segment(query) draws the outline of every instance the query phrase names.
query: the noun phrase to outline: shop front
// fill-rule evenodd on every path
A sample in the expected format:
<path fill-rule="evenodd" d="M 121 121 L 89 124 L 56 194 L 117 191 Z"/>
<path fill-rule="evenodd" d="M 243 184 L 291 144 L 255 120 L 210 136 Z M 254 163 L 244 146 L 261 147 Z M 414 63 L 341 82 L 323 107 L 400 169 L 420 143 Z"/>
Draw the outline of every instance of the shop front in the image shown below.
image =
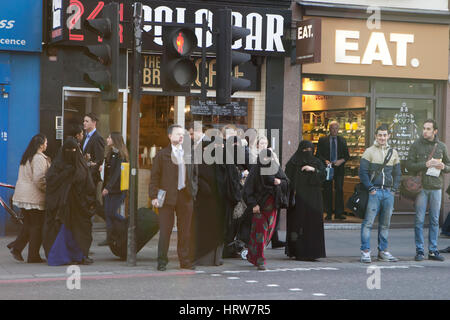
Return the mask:
<path fill-rule="evenodd" d="M 232 104 L 223 108 L 215 104 L 215 89 L 216 78 L 214 48 L 212 33 L 207 32 L 207 62 L 205 82 L 208 90 L 207 100 L 208 108 L 204 107 L 195 96 L 168 96 L 163 93 L 161 87 L 161 27 L 144 26 L 143 49 L 141 64 L 142 78 L 142 94 L 140 108 L 138 196 L 138 207 L 147 206 L 148 190 L 152 161 L 157 151 L 168 145 L 167 130 L 170 125 L 175 123 L 187 127 L 195 121 L 201 121 L 203 126 L 220 129 L 227 124 L 233 124 L 244 130 L 251 128 L 266 129 L 266 70 L 267 60 L 276 59 L 284 60 L 285 53 L 284 32 L 289 27 L 291 14 L 287 7 L 283 9 L 278 5 L 259 6 L 259 1 L 254 0 L 255 7 L 247 6 L 232 1 L 226 5 L 233 10 L 233 24 L 251 29 L 251 34 L 240 43 L 242 50 L 252 55 L 252 60 L 235 68 L 233 72 L 234 76 L 251 80 L 250 87 L 233 95 Z M 83 81 L 83 70 L 92 68 L 93 62 L 83 55 L 78 45 L 86 45 L 87 31 L 74 25 L 68 31 L 64 23 L 57 23 L 59 28 L 49 27 L 49 47 L 42 63 L 50 76 L 44 79 L 44 93 L 41 99 L 41 111 L 47 119 L 46 123 L 40 122 L 53 137 L 53 154 L 61 144 L 71 124 L 80 123 L 85 113 L 94 112 L 99 118 L 98 131 L 105 139 L 111 131 L 120 131 L 128 145 L 130 138 L 130 118 L 132 97 L 130 89 L 134 67 L 132 61 L 132 8 L 134 1 L 122 1 L 120 5 L 120 19 L 123 31 L 121 40 L 119 98 L 115 103 L 102 101 L 98 89 L 92 88 Z M 199 22 L 206 15 L 212 31 L 214 12 L 225 5 L 220 1 L 193 1 L 189 5 L 181 1 L 147 1 L 143 0 L 144 22 Z M 72 8 L 84 12 L 80 17 L 80 23 L 99 8 L 101 2 L 93 0 L 71 2 Z M 200 93 L 201 81 L 199 75 L 191 88 L 192 93 Z M 54 1 L 62 4 L 60 9 L 62 20 L 70 18 L 64 14 L 69 11 L 65 2 Z M 199 68 L 201 57 L 194 54 L 194 62 Z M 282 73 L 277 78 L 271 77 L 270 81 L 282 82 Z M 48 14 L 54 17 L 55 7 L 49 9 Z M 282 86 L 276 89 L 282 92 Z M 197 38 L 202 37 L 199 31 Z"/>
<path fill-rule="evenodd" d="M 339 134 L 346 138 L 351 159 L 346 163 L 344 187 L 344 202 L 348 199 L 352 193 L 355 184 L 359 183 L 358 173 L 360 160 L 364 150 L 374 143 L 375 129 L 382 124 L 387 124 L 391 132 L 390 145 L 398 151 L 400 157 L 403 177 L 409 175 L 405 167 L 410 146 L 422 133 L 423 124 L 426 119 L 437 119 L 440 130 L 439 138 L 445 142 L 445 90 L 448 77 L 448 59 L 449 29 L 448 25 L 411 23 L 382 21 L 378 29 L 369 29 L 366 20 L 323 17 L 314 17 L 321 22 L 321 62 L 302 64 L 301 87 L 302 132 L 303 138 L 317 143 L 320 137 L 329 134 L 328 124 L 335 119 L 340 125 Z M 413 203 L 397 194 L 394 209 L 397 217 L 406 217 L 414 212 Z M 410 217 L 399 221 L 409 223 L 414 220 Z M 304 17 L 305 22 L 312 17 Z"/>

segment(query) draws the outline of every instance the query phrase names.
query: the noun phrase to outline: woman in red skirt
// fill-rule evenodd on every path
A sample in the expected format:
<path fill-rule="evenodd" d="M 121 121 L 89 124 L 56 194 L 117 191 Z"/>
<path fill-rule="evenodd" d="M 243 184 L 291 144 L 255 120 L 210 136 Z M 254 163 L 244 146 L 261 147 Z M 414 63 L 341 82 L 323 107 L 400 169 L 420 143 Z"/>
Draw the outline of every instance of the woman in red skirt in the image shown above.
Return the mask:
<path fill-rule="evenodd" d="M 253 209 L 253 213 L 250 240 L 248 246 L 248 251 L 247 260 L 254 265 L 258 267 L 258 270 L 266 270 L 265 265 L 264 248 L 270 242 L 276 223 L 277 209 L 287 207 L 288 201 L 288 180 L 284 173 L 279 166 L 274 160 L 270 149 L 263 149 L 258 156 L 258 163 L 251 170 L 246 180 L 244 187 L 244 200 L 247 206 Z"/>

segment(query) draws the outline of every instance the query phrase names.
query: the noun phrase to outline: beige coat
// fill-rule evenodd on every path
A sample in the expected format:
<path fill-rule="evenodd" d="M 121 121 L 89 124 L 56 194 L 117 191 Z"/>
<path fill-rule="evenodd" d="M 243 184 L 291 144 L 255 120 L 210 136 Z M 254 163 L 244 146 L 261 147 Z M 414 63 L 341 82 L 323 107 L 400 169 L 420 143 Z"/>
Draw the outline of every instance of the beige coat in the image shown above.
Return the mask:
<path fill-rule="evenodd" d="M 39 152 L 33 156 L 31 164 L 29 160 L 25 165 L 20 165 L 18 177 L 13 198 L 13 202 L 17 207 L 27 209 L 34 209 L 45 210 L 45 199 L 46 185 L 45 176 L 50 166 L 50 158 Z"/>

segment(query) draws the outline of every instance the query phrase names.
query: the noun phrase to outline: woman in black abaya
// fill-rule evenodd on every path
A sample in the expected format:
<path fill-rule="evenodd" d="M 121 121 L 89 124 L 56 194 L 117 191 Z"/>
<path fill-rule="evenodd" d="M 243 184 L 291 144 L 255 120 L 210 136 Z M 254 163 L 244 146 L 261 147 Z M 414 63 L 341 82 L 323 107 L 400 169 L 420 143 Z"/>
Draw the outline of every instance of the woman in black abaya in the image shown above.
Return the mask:
<path fill-rule="evenodd" d="M 95 211 L 95 187 L 88 169 L 87 163 L 83 158 L 75 137 L 67 138 L 47 173 L 46 212 L 43 244 L 49 265 L 53 266 L 78 263 L 89 264 L 93 262 L 88 256 L 89 250 L 92 240 L 92 225 L 91 218 Z"/>
<path fill-rule="evenodd" d="M 325 179 L 325 168 L 321 161 L 313 156 L 314 145 L 309 141 L 302 140 L 296 152 L 287 163 L 285 172 L 290 181 L 291 191 L 289 207 L 287 214 L 287 239 L 286 254 L 290 257 L 294 257 L 298 260 L 314 261 L 315 259 L 326 257 L 324 235 L 323 218 L 322 183 Z"/>

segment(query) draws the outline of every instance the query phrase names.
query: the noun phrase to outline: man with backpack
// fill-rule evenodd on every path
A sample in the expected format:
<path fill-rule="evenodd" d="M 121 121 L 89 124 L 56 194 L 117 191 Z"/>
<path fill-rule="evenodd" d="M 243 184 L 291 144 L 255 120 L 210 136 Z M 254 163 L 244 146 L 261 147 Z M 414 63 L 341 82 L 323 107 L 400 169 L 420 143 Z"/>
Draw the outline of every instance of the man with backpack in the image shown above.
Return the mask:
<path fill-rule="evenodd" d="M 401 172 L 399 156 L 396 150 L 389 148 L 388 143 L 390 135 L 387 125 L 383 124 L 376 129 L 374 145 L 365 150 L 360 163 L 359 176 L 362 183 L 369 193 L 369 197 L 365 217 L 362 223 L 361 230 L 361 263 L 371 263 L 370 246 L 370 234 L 376 216 L 380 213 L 378 232 L 378 260 L 390 262 L 395 262 L 399 260 L 387 251 L 388 245 L 388 234 L 394 203 L 394 197 L 400 185 L 401 179 Z"/>
<path fill-rule="evenodd" d="M 436 122 L 432 119 L 427 119 L 423 126 L 423 136 L 413 143 L 410 149 L 407 164 L 407 168 L 412 174 L 416 174 L 420 173 L 422 178 L 422 189 L 415 201 L 416 214 L 415 225 L 415 237 L 416 253 L 415 260 L 420 261 L 424 260 L 424 242 L 423 229 L 426 211 L 428 203 L 430 204 L 429 211 L 430 224 L 429 231 L 429 253 L 428 257 L 430 260 L 445 261 L 444 257 L 440 255 L 437 246 L 437 241 L 439 233 L 439 218 L 441 206 L 442 194 L 442 189 L 444 186 L 443 175 L 450 172 L 450 160 L 448 154 L 446 145 L 438 139 L 437 134 L 438 130 Z"/>

